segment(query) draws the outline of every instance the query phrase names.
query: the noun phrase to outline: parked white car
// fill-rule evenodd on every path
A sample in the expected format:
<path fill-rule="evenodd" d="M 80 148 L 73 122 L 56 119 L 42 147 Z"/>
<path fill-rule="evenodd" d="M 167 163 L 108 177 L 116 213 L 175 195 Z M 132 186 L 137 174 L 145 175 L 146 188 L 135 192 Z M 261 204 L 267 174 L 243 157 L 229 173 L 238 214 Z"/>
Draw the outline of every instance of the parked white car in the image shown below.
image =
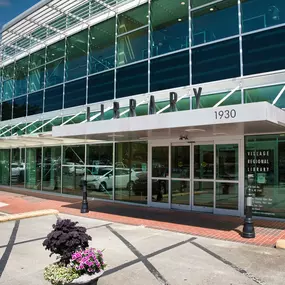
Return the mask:
<path fill-rule="evenodd" d="M 11 163 L 11 178 L 13 182 L 14 182 L 18 181 L 17 182 L 21 180 L 25 180 L 24 179 L 25 163 Z"/>
<path fill-rule="evenodd" d="M 91 190 L 95 190 L 104 191 L 108 189 L 112 189 L 113 187 L 113 168 L 111 167 L 100 167 L 96 173 L 97 174 L 88 174 L 86 177 L 87 185 L 87 189 Z M 135 182 L 138 178 L 136 172 L 127 168 L 116 168 L 115 173 L 115 184 L 117 188 L 132 190 Z M 81 179 L 81 185 L 84 179 L 84 178 Z"/>

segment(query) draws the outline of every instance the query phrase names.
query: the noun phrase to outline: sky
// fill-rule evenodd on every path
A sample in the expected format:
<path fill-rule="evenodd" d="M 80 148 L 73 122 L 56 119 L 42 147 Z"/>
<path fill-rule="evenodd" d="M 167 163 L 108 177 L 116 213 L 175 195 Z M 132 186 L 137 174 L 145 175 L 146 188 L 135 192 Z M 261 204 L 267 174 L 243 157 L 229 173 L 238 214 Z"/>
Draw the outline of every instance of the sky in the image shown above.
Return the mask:
<path fill-rule="evenodd" d="M 42 0 L 0 0 L 0 31 L 2 30 L 2 26 L 7 23 L 14 18 L 35 4 L 41 1 Z"/>

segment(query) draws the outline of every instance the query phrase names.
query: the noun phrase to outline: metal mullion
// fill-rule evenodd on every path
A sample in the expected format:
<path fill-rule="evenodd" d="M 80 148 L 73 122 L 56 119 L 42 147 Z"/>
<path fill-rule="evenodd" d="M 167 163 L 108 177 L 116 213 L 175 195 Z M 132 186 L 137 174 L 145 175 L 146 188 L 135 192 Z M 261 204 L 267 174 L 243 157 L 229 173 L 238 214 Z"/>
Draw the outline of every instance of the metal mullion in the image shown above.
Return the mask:
<path fill-rule="evenodd" d="M 43 145 L 41 148 L 41 170 L 40 185 L 40 191 L 43 191 L 43 164 L 44 160 L 43 162 L 44 157 L 43 152 L 44 154 L 43 149 Z"/>
<path fill-rule="evenodd" d="M 147 25 L 142 26 L 137 28 L 130 31 L 124 32 L 126 33 L 118 34 L 117 37 L 119 38 L 130 34 L 137 31 L 142 30 L 149 27 L 148 23 Z M 147 0 L 149 1 L 151 0 Z"/>
<path fill-rule="evenodd" d="M 67 67 L 66 69 L 67 61 L 67 37 L 65 37 L 65 45 L 64 60 L 64 69 L 63 73 L 64 71 L 63 78 L 63 91 L 62 104 L 62 108 L 60 109 L 64 109 L 65 97 L 65 91 L 66 75 L 66 71 Z M 67 19 L 68 19 L 66 16 L 66 26 L 67 24 Z"/>
<path fill-rule="evenodd" d="M 234 184 L 238 184 L 239 182 L 239 180 L 230 180 L 216 179 L 216 183 L 225 183 L 223 182 Z"/>
<path fill-rule="evenodd" d="M 227 41 L 233 39 L 239 38 L 239 34 L 238 34 L 224 38 L 208 42 L 193 46 L 192 49 L 194 49 L 206 46 L 213 44 L 219 43 L 225 41 Z"/>
<path fill-rule="evenodd" d="M 225 0 L 216 0 L 214 1 L 213 1 L 209 3 L 207 3 L 198 7 L 192 8 L 191 11 L 195 11 L 206 7 L 209 6 L 214 5 L 212 4 L 217 4 L 224 1 Z"/>
<path fill-rule="evenodd" d="M 113 174 L 112 178 L 113 182 L 112 193 L 112 200 L 115 201 L 115 186 L 116 188 L 115 181 L 115 167 L 116 159 L 115 161 L 116 155 L 116 145 L 114 144 L 116 144 L 113 140 L 113 151 L 112 149 L 113 155 L 113 165 L 112 170 L 113 168 Z"/>
<path fill-rule="evenodd" d="M 45 111 L 45 98 L 46 88 L 47 72 L 47 45 L 45 45 L 45 53 L 44 68 L 44 79 L 43 94 L 43 114 Z"/>
<path fill-rule="evenodd" d="M 116 85 L 117 79 L 117 57 L 118 51 L 117 53 L 118 45 L 118 15 L 116 12 L 115 19 L 115 51 L 114 68 L 115 68 L 114 73 L 114 99 L 116 99 L 116 87 L 117 83 Z"/>
<path fill-rule="evenodd" d="M 88 88 L 89 84 L 89 62 L 90 46 L 90 38 L 91 34 L 90 36 L 91 31 L 90 29 L 90 25 L 88 25 L 88 29 L 87 44 L 87 51 L 86 58 L 87 56 L 86 69 L 86 77 L 87 75 L 86 80 L 86 106 L 88 103 L 88 92 L 89 86 Z"/>
<path fill-rule="evenodd" d="M 14 58 L 13 65 L 13 78 L 12 76 L 13 80 L 12 95 L 12 109 L 11 118 L 13 119 L 14 108 L 14 104 L 15 90 L 15 68 L 16 62 Z"/>
<path fill-rule="evenodd" d="M 63 144 L 60 145 L 61 151 L 61 157 L 60 155 L 61 159 L 61 163 L 60 165 L 61 167 L 60 166 L 61 171 L 60 176 L 61 174 L 61 192 L 60 192 L 62 195 L 63 191 Z"/>
<path fill-rule="evenodd" d="M 9 165 L 10 163 L 9 168 L 9 183 L 10 185 L 8 186 L 12 187 L 12 147 L 10 147 L 10 153 L 9 151 L 10 157 L 10 161 Z"/>
<path fill-rule="evenodd" d="M 151 50 L 151 0 L 148 0 L 148 72 L 148 94 L 150 94 L 150 78 L 151 80 L 150 73 L 150 66 Z M 148 108 L 149 110 L 149 105 Z"/>
<path fill-rule="evenodd" d="M 243 51 L 242 34 L 242 23 L 241 6 L 241 0 L 238 0 L 238 14 L 239 30 L 239 43 L 240 65 L 240 75 L 243 76 Z"/>
<path fill-rule="evenodd" d="M 24 166 L 25 164 L 24 175 L 24 188 L 26 188 L 26 176 L 27 162 L 27 149 L 25 146 L 24 151 L 25 155 L 25 159 Z"/>
<path fill-rule="evenodd" d="M 45 62 L 48 64 L 49 64 L 53 63 L 62 59 L 64 59 L 64 56 L 60 57 L 50 61 Z M 58 42 L 57 41 L 57 43 L 58 43 Z"/>
<path fill-rule="evenodd" d="M 192 179 L 188 178 L 172 178 L 171 176 L 171 180 L 174 181 L 187 181 L 190 182 L 188 181 Z"/>
<path fill-rule="evenodd" d="M 214 172 L 213 191 L 214 189 L 213 194 L 213 213 L 215 213 L 216 207 L 216 170 L 217 166 L 216 151 L 216 143 L 215 140 L 213 145 L 214 147 Z"/>
<path fill-rule="evenodd" d="M 189 35 L 189 85 L 192 85 L 192 51 L 192 20 L 191 7 L 191 3 L 190 5 L 191 0 L 188 0 L 188 17 L 189 25 L 188 29 Z M 190 101 L 190 111 L 192 108 L 192 99 Z M 190 98 L 192 98 L 193 97 L 191 95 Z"/>

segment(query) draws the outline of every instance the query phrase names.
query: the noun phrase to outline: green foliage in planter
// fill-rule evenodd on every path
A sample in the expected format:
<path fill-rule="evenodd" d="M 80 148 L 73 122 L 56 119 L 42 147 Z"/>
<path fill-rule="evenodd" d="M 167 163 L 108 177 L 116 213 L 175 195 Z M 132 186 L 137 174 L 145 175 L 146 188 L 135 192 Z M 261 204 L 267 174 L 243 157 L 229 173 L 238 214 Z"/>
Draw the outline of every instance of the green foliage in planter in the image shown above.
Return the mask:
<path fill-rule="evenodd" d="M 76 272 L 77 271 L 69 266 L 65 266 L 65 264 L 57 263 L 56 264 L 52 264 L 46 267 L 44 271 L 44 278 L 52 284 L 55 285 L 63 285 L 71 282 L 75 279 L 79 278 L 80 277 L 80 273 Z"/>
<path fill-rule="evenodd" d="M 65 263 L 63 264 L 68 265 L 73 253 L 77 250 L 85 249 L 89 246 L 89 242 L 92 238 L 86 232 L 86 228 L 84 227 L 77 226 L 77 222 L 73 222 L 69 219 L 65 219 L 61 220 L 59 219 L 56 224 L 53 225 L 53 229 L 51 233 L 49 233 L 43 243 L 43 246 L 45 246 L 45 249 L 51 251 L 50 255 L 54 254 L 58 254 L 60 257 L 60 262 Z"/>

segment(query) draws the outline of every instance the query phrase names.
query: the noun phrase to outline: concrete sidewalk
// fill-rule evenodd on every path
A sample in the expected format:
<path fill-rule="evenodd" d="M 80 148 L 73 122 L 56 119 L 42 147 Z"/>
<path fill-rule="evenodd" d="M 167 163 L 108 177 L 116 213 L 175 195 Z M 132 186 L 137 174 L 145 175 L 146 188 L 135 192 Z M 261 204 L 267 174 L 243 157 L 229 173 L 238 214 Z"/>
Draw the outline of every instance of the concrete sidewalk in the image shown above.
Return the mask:
<path fill-rule="evenodd" d="M 131 285 L 157 285 L 161 284 L 176 285 L 186 284 L 193 285 L 280 285 L 284 284 L 285 274 L 284 270 L 285 256 L 284 252 L 277 249 L 253 246 L 192 236 L 185 234 L 146 228 L 142 226 L 133 226 L 61 214 L 60 218 L 70 218 L 88 228 L 88 233 L 93 237 L 92 246 L 104 250 L 105 259 L 108 264 L 108 269 L 103 277 L 99 281 L 98 285 L 112 285 L 116 284 Z M 49 257 L 49 252 L 45 251 L 42 245 L 44 238 L 51 230 L 51 226 L 56 220 L 55 216 L 40 217 L 4 223 L 0 224 L 0 284 L 11 285 L 49 285 L 43 278 L 43 268 L 56 259 Z"/>
<path fill-rule="evenodd" d="M 65 197 L 42 193 L 37 193 L 32 191 L 18 190 L 7 188 L 6 191 L 0 191 L 0 201 L 9 205 L 0 208 L 1 211 L 12 214 L 49 209 L 55 209 L 62 213 L 86 217 L 113 222 L 122 223 L 132 225 L 142 225 L 147 227 L 191 234 L 197 236 L 209 237 L 217 239 L 233 241 L 250 244 L 274 247 L 278 239 L 285 239 L 285 222 L 262 220 L 254 219 L 256 234 L 256 239 L 245 239 L 240 236 L 243 226 L 243 219 L 237 217 L 221 216 L 203 213 L 185 212 L 172 210 L 143 207 L 118 203 L 93 200 L 89 200 L 89 214 L 80 214 L 81 199 L 74 197 Z M 5 192 L 9 190 L 19 193 Z"/>

